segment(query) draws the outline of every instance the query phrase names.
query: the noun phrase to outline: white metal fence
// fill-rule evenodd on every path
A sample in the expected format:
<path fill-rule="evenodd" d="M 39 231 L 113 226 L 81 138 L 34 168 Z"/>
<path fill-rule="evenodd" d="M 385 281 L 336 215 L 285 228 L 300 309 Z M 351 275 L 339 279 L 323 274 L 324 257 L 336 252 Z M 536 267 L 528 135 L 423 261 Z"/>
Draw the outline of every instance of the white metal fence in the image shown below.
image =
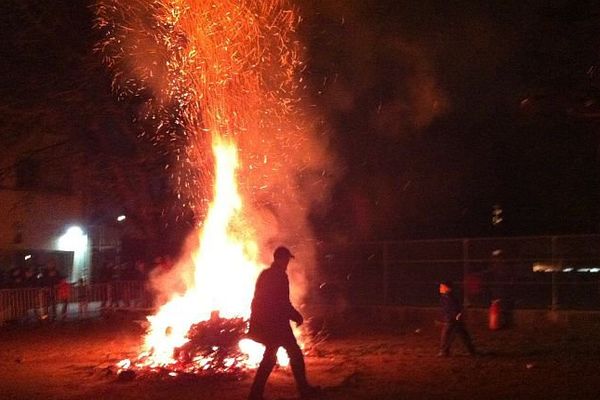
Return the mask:
<path fill-rule="evenodd" d="M 103 312 L 120 309 L 125 310 L 150 310 L 152 305 L 152 297 L 144 282 L 138 281 L 120 281 L 116 282 L 87 285 L 70 285 L 68 292 L 59 293 L 59 291 L 48 288 L 24 288 L 0 289 L 0 324 L 12 321 L 19 322 L 87 318 L 99 315 Z"/>

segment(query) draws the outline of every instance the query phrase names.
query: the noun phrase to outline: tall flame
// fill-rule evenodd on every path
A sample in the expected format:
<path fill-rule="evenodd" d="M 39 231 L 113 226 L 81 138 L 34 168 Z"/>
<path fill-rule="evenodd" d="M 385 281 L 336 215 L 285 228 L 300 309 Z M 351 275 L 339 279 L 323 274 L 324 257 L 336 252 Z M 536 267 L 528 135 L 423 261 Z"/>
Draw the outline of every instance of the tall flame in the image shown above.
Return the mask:
<path fill-rule="evenodd" d="M 314 198 L 325 193 L 328 180 L 324 171 L 327 157 L 319 141 L 307 134 L 312 130 L 298 111 L 300 80 L 297 75 L 301 67 L 301 43 L 293 37 L 300 18 L 286 0 L 99 0 L 96 10 L 98 28 L 105 38 L 97 45 L 106 65 L 114 72 L 113 87 L 119 98 L 136 98 L 140 118 L 154 143 L 169 150 L 179 164 L 171 176 L 183 203 L 205 219 L 193 238 L 193 252 L 179 261 L 175 269 L 177 291 L 163 281 L 159 282 L 160 289 L 167 294 L 167 300 L 153 316 L 148 317 L 152 327 L 145 339 L 145 350 L 152 353 L 152 362 L 157 365 L 173 363 L 173 349 L 186 344 L 188 331 L 195 322 L 208 320 L 215 310 L 223 318 L 248 317 L 254 283 L 259 271 L 264 267 L 259 261 L 259 249 L 273 244 L 273 238 L 293 238 L 296 243 L 312 235 L 306 217 Z M 311 257 L 312 249 L 305 245 L 306 261 Z M 206 211 L 205 199 L 210 196 L 212 200 Z M 245 340 L 241 346 L 255 348 Z M 285 226 L 279 224 L 278 219 L 288 222 Z M 294 233 L 285 230 L 294 225 Z M 204 189 L 213 187 L 212 194 Z"/>
<path fill-rule="evenodd" d="M 242 317 L 247 319 L 253 292 L 253 285 L 261 265 L 256 261 L 257 251 L 256 242 L 243 231 L 237 229 L 242 203 L 236 184 L 236 170 L 238 166 L 237 150 L 234 144 L 216 136 L 213 141 L 213 149 L 216 163 L 214 199 L 210 206 L 207 218 L 199 235 L 199 246 L 192 256 L 194 278 L 184 295 L 177 295 L 159 309 L 156 315 L 148 317 L 151 327 L 145 339 L 145 348 L 152 352 L 153 362 L 158 365 L 173 363 L 173 350 L 188 342 L 187 334 L 192 324 L 210 319 L 212 312 L 218 311 L 220 316 L 226 318 Z"/>

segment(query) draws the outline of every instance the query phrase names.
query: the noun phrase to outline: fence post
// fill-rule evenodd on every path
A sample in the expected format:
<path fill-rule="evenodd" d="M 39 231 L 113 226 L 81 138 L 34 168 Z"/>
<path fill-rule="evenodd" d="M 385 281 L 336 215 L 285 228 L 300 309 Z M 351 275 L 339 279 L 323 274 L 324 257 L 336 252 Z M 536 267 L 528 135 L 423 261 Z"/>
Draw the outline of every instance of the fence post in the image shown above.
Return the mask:
<path fill-rule="evenodd" d="M 467 279 L 469 272 L 469 239 L 462 239 L 463 261 L 463 305 L 466 307 L 470 306 L 470 300 L 467 291 Z"/>
<path fill-rule="evenodd" d="M 113 305 L 113 291 L 112 284 L 114 284 L 110 281 L 104 285 L 106 285 L 106 294 L 107 292 L 106 299 L 106 308 L 108 309 L 112 309 Z"/>
<path fill-rule="evenodd" d="M 558 309 L 559 300 L 558 299 L 558 281 L 557 272 L 553 270 L 551 277 L 551 293 L 552 297 L 551 304 L 551 310 L 554 311 Z M 556 243 L 557 237 L 552 235 L 551 241 L 552 265 L 553 269 L 555 268 L 557 263 L 556 250 Z"/>
<path fill-rule="evenodd" d="M 383 305 L 387 305 L 389 298 L 389 249 L 388 242 L 384 240 L 383 245 L 383 272 L 382 277 L 383 301 Z"/>

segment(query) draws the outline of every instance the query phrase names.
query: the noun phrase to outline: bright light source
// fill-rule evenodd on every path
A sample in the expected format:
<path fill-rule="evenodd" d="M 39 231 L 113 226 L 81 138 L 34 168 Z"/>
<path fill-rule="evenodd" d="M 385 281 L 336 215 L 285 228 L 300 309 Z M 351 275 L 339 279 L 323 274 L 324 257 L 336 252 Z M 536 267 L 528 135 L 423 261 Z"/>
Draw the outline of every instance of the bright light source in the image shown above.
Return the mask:
<path fill-rule="evenodd" d="M 65 251 L 81 251 L 86 249 L 87 243 L 87 236 L 79 226 L 73 226 L 68 228 L 65 234 L 62 235 L 58 240 L 58 249 Z"/>
<path fill-rule="evenodd" d="M 79 226 L 73 226 L 67 229 L 66 233 L 59 237 L 58 242 L 58 250 L 79 252 L 87 250 L 88 237 Z"/>
<path fill-rule="evenodd" d="M 120 215 L 117 217 L 117 221 L 120 222 L 124 221 L 127 218 L 126 215 Z"/>
<path fill-rule="evenodd" d="M 533 264 L 533 272 L 555 272 L 564 271 L 563 269 L 556 265 L 540 262 L 538 262 Z"/>
<path fill-rule="evenodd" d="M 593 265 L 591 266 L 584 266 L 577 268 L 572 267 L 570 266 L 566 268 L 563 269 L 563 272 L 571 272 L 573 271 L 581 273 L 599 273 L 600 271 L 600 267 Z"/>
<path fill-rule="evenodd" d="M 24 260 L 28 260 L 32 258 L 32 255 L 30 254 L 28 254 L 24 256 Z"/>
<path fill-rule="evenodd" d="M 57 250 L 66 251 L 72 251 L 74 255 L 73 262 L 73 269 L 71 278 L 78 280 L 83 272 L 87 263 L 88 243 L 88 237 L 80 226 L 70 226 L 63 235 L 58 238 L 57 245 Z"/>

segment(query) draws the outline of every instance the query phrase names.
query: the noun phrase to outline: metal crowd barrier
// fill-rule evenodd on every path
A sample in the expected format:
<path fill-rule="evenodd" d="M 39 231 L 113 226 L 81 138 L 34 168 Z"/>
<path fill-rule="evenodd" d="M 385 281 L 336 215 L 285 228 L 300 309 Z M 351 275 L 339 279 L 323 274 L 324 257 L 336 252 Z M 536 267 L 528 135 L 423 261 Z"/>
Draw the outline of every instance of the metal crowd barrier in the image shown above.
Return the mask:
<path fill-rule="evenodd" d="M 82 319 L 97 316 L 104 312 L 118 310 L 141 311 L 150 311 L 152 307 L 152 294 L 148 289 L 145 281 L 117 281 L 115 282 L 94 284 L 81 286 L 73 284 L 69 286 L 68 297 L 60 298 L 58 291 L 47 288 L 20 288 L 0 289 L 0 325 L 10 321 L 19 322 L 28 322 L 50 320 L 75 319 Z"/>

